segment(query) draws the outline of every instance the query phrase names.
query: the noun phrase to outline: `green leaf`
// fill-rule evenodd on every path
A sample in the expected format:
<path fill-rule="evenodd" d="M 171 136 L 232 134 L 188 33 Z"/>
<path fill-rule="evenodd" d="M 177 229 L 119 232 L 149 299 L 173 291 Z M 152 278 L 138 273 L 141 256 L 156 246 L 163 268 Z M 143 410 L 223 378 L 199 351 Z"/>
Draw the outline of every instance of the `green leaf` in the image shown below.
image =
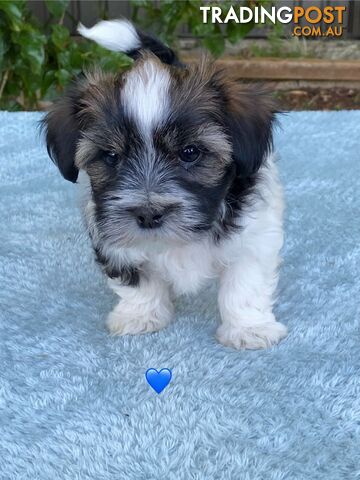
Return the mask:
<path fill-rule="evenodd" d="M 215 24 L 214 27 L 214 31 L 212 35 L 206 36 L 203 38 L 202 42 L 205 47 L 214 55 L 216 56 L 220 56 L 224 51 L 225 47 L 225 41 L 224 36 L 219 25 L 220 24 Z"/>
<path fill-rule="evenodd" d="M 51 71 L 47 71 L 43 77 L 41 85 L 41 95 L 44 96 L 47 92 L 50 87 L 55 81 L 56 80 L 55 73 L 54 71 L 50 70 Z"/>
<path fill-rule="evenodd" d="M 2 0 L 1 2 L 0 0 L 0 11 L 2 11 L 6 14 L 8 18 L 14 21 L 20 22 L 22 19 L 22 9 L 24 6 L 25 2 L 21 2 L 7 1 Z"/>
<path fill-rule="evenodd" d="M 71 70 L 72 67 L 71 62 L 71 52 L 68 50 L 62 50 L 57 52 L 57 59 L 58 63 L 61 68 L 65 68 Z"/>
<path fill-rule="evenodd" d="M 229 22 L 227 25 L 226 31 L 227 37 L 230 42 L 234 44 L 236 43 L 243 38 L 254 28 L 255 24 L 252 22 L 242 24 L 238 24 L 234 22 Z"/>
<path fill-rule="evenodd" d="M 23 1 L 8 1 L 0 1 L 0 11 L 3 11 L 11 25 L 11 29 L 15 31 L 20 31 L 23 20 L 23 13 L 26 7 L 25 2 Z"/>
<path fill-rule="evenodd" d="M 20 93 L 22 87 L 22 83 L 21 80 L 18 75 L 16 75 L 11 78 L 11 81 L 8 81 L 5 88 L 5 93 L 10 96 L 18 96 Z"/>
<path fill-rule="evenodd" d="M 69 60 L 72 67 L 76 70 L 81 69 L 83 64 L 83 60 L 82 53 L 77 43 L 73 42 L 68 47 L 70 55 L 70 60 Z"/>
<path fill-rule="evenodd" d="M 207 23 L 209 24 L 203 23 L 205 24 L 201 23 L 200 24 L 190 21 L 189 23 L 192 33 L 197 36 L 213 36 L 214 34 L 216 25 L 215 24 Z"/>
<path fill-rule="evenodd" d="M 13 42 L 21 47 L 20 51 L 20 55 L 22 59 L 26 61 L 32 72 L 39 74 L 42 70 L 45 58 L 45 53 L 44 46 L 46 42 L 46 38 L 39 32 L 29 27 L 28 29 L 17 34 L 12 35 Z"/>
<path fill-rule="evenodd" d="M 65 27 L 61 25 L 54 25 L 53 24 L 52 29 L 51 39 L 56 47 L 60 49 L 64 48 L 68 43 L 70 39 L 70 34 L 69 30 Z"/>
<path fill-rule="evenodd" d="M 124 55 L 118 54 L 114 54 L 110 56 L 105 56 L 101 58 L 100 64 L 101 68 L 105 71 L 113 72 L 115 73 L 120 71 L 129 66 L 132 62 L 129 58 Z"/>
<path fill-rule="evenodd" d="M 208 37 L 203 39 L 202 42 L 205 47 L 214 55 L 218 57 L 219 56 L 224 52 L 225 46 L 225 41 L 223 37 L 224 36 L 214 36 L 212 37 Z"/>
<path fill-rule="evenodd" d="M 57 18 L 62 16 L 68 6 L 69 2 L 68 0 L 46 0 L 45 3 L 48 10 L 53 16 L 57 17 Z"/>
<path fill-rule="evenodd" d="M 68 71 L 64 69 L 60 69 L 59 71 L 55 72 L 55 77 L 57 80 L 59 85 L 62 87 L 66 86 L 66 84 L 68 84 L 72 78 L 72 74 Z"/>
<path fill-rule="evenodd" d="M 23 82 L 26 95 L 31 98 L 35 98 L 36 96 L 36 92 L 39 86 L 38 82 L 39 78 L 35 76 L 31 75 L 30 76 L 28 72 L 23 72 L 22 79 Z"/>

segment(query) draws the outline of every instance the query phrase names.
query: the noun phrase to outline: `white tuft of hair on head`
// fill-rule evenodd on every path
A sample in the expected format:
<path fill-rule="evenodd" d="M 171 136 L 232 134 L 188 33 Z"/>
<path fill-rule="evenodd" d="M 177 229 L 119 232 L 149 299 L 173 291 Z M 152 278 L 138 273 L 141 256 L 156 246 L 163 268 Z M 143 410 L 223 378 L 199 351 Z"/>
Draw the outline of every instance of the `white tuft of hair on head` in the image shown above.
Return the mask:
<path fill-rule="evenodd" d="M 87 28 L 80 23 L 77 30 L 84 37 L 94 41 L 103 47 L 113 51 L 123 52 L 127 52 L 141 48 L 141 40 L 135 28 L 132 23 L 125 19 L 121 20 L 101 21 L 92 27 L 91 28 Z"/>
<path fill-rule="evenodd" d="M 161 125 L 167 117 L 169 109 L 169 92 L 171 80 L 169 71 L 158 61 L 151 58 L 146 60 L 128 72 L 125 77 L 125 85 L 123 89 L 122 101 L 126 114 L 133 119 L 134 119 L 145 138 L 150 138 L 155 127 Z"/>

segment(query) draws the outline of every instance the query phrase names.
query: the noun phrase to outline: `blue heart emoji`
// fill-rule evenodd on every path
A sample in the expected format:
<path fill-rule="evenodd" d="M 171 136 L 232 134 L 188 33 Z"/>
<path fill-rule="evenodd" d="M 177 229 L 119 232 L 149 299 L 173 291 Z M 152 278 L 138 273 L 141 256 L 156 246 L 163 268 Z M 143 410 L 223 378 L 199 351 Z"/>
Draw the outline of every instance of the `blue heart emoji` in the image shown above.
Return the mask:
<path fill-rule="evenodd" d="M 164 368 L 159 371 L 153 368 L 149 368 L 145 374 L 146 379 L 149 385 L 159 394 L 163 391 L 168 384 L 169 384 L 172 377 L 172 372 L 168 368 Z"/>

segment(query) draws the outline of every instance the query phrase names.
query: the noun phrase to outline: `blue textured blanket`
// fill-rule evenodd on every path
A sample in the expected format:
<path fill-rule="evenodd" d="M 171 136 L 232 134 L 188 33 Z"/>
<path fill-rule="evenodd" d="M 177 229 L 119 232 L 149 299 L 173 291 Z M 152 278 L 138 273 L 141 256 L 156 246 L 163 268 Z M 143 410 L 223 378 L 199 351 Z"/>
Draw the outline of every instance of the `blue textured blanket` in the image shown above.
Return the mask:
<path fill-rule="evenodd" d="M 135 337 L 109 337 L 103 321 L 115 300 L 93 259 L 92 251 L 77 212 L 76 187 L 62 179 L 49 159 L 36 134 L 37 113 L 0 113 L 0 479 L 133 480 L 235 480 L 360 479 L 360 346 L 359 323 L 360 208 L 359 189 L 360 167 L 360 112 L 295 112 L 282 118 L 276 141 L 287 199 L 286 242 L 276 310 L 278 319 L 289 327 L 289 336 L 279 345 L 267 351 L 235 351 L 217 344 L 213 336 L 219 318 L 212 286 L 198 297 L 177 303 L 178 321 L 159 333 Z M 149 367 L 172 369 L 173 379 L 159 396 L 147 385 L 144 374 Z"/>

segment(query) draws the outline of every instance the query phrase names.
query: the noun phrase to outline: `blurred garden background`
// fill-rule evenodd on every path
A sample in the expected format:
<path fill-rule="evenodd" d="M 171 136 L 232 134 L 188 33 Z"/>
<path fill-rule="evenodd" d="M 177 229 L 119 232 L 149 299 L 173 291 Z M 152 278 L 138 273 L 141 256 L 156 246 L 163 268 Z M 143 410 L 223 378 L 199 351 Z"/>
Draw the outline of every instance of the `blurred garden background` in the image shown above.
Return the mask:
<path fill-rule="evenodd" d="M 206 50 L 223 62 L 232 66 L 245 81 L 260 81 L 269 85 L 274 91 L 283 109 L 293 110 L 360 109 L 360 1 L 282 1 L 272 2 L 268 0 L 207 2 L 195 0 L 131 0 L 127 1 L 105 0 L 48 0 L 44 1 L 0 0 L 0 110 L 46 110 L 51 103 L 82 70 L 98 65 L 107 70 L 117 71 L 128 67 L 132 61 L 124 55 L 109 52 L 77 35 L 76 28 L 79 22 L 91 27 L 98 19 L 111 19 L 123 16 L 132 20 L 140 27 L 155 34 L 178 51 L 182 58 L 193 62 L 201 50 Z M 344 32 L 341 37 L 327 38 L 298 37 L 291 34 L 292 24 L 268 24 L 260 26 L 253 23 L 239 24 L 233 22 L 223 25 L 202 22 L 201 5 L 220 5 L 225 10 L 231 6 L 292 6 L 301 4 L 316 5 L 322 8 L 327 5 L 342 5 L 346 7 L 344 18 Z"/>

